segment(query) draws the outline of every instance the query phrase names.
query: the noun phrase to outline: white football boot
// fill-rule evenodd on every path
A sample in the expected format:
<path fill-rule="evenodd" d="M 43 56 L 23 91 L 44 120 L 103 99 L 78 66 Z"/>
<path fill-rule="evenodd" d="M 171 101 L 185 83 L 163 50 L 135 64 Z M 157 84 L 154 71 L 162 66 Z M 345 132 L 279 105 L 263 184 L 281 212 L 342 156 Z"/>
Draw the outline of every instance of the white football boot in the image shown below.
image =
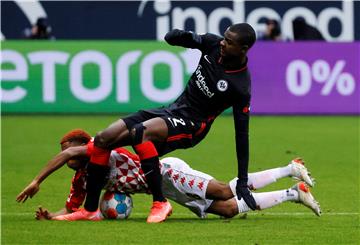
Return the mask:
<path fill-rule="evenodd" d="M 304 161 L 300 158 L 294 158 L 289 164 L 289 165 L 291 169 L 291 176 L 295 179 L 302 181 L 303 181 L 308 185 L 312 187 L 313 187 L 315 183 L 314 179 L 310 176 L 310 173 L 304 165 Z"/>
<path fill-rule="evenodd" d="M 318 203 L 310 192 L 309 188 L 304 182 L 300 182 L 298 183 L 292 187 L 292 189 L 297 191 L 299 196 L 299 200 L 295 202 L 300 203 L 309 208 L 318 216 L 321 216 L 321 211 L 319 203 Z"/>

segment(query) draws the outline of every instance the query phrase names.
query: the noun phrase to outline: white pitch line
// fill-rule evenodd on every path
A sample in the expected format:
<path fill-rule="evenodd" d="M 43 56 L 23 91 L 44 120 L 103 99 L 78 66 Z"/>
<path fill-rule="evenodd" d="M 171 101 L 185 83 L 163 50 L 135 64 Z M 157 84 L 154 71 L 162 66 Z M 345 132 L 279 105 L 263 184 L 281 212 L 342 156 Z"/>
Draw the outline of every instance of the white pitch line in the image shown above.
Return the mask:
<path fill-rule="evenodd" d="M 311 216 L 315 215 L 311 212 L 262 212 L 264 213 L 258 212 L 260 213 L 247 213 L 247 215 L 259 215 L 268 216 L 266 215 L 275 216 Z M 359 216 L 359 212 L 336 212 L 334 213 L 322 213 L 323 216 Z M 27 216 L 32 215 L 30 216 L 35 216 L 35 212 L 27 212 L 23 213 L 1 213 L 1 216 Z M 131 216 L 146 216 L 149 214 L 147 213 L 136 212 L 131 214 Z M 191 213 L 175 213 L 172 215 L 177 216 L 190 216 L 193 214 Z M 242 215 L 244 214 L 240 214 L 240 216 Z"/>

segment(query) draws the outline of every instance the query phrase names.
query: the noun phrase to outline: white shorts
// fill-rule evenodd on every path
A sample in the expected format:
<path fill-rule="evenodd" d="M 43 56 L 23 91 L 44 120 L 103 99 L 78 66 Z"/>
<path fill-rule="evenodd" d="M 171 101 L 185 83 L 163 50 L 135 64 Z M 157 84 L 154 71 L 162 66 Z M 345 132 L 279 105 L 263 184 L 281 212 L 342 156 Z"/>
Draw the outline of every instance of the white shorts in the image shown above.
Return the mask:
<path fill-rule="evenodd" d="M 161 170 L 164 196 L 188 208 L 198 216 L 202 218 L 206 217 L 206 211 L 213 201 L 205 198 L 206 190 L 209 182 L 213 177 L 199 171 L 194 170 L 186 163 L 182 160 L 178 158 L 170 157 L 166 157 L 160 161 L 161 163 Z"/>

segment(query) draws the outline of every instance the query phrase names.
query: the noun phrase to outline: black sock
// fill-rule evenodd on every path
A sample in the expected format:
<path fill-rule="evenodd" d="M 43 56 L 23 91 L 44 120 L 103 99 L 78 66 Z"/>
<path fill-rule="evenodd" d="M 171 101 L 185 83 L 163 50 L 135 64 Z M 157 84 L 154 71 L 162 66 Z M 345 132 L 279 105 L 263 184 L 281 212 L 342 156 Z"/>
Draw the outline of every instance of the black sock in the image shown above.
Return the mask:
<path fill-rule="evenodd" d="M 88 211 L 92 212 L 97 210 L 98 208 L 101 191 L 105 184 L 106 176 L 109 170 L 109 167 L 91 163 L 89 163 L 87 167 L 87 180 L 86 189 L 87 193 L 86 200 L 84 206 L 84 208 Z"/>
<path fill-rule="evenodd" d="M 146 178 L 147 182 L 148 185 L 152 193 L 153 197 L 153 201 L 159 201 L 163 202 L 167 200 L 163 197 L 162 188 L 162 176 L 160 172 L 159 162 L 159 158 L 157 157 L 153 157 L 147 159 L 141 160 L 141 168 L 142 168 Z"/>

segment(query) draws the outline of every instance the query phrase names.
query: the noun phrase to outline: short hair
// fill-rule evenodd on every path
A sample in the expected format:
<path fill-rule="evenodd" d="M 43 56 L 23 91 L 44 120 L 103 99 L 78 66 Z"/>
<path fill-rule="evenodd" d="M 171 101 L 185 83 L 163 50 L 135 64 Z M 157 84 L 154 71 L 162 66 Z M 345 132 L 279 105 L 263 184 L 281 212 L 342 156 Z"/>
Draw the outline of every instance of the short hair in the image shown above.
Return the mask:
<path fill-rule="evenodd" d="M 247 23 L 236 23 L 238 24 L 234 24 L 229 27 L 229 31 L 236 33 L 238 37 L 238 42 L 243 45 L 247 45 L 249 48 L 250 49 L 252 47 L 256 40 L 256 34 L 254 29 Z"/>
<path fill-rule="evenodd" d="M 88 143 L 91 139 L 91 137 L 88 133 L 81 129 L 74 129 L 65 134 L 60 141 L 60 143 L 61 145 L 66 142 L 70 141 L 78 141 L 82 143 Z"/>

